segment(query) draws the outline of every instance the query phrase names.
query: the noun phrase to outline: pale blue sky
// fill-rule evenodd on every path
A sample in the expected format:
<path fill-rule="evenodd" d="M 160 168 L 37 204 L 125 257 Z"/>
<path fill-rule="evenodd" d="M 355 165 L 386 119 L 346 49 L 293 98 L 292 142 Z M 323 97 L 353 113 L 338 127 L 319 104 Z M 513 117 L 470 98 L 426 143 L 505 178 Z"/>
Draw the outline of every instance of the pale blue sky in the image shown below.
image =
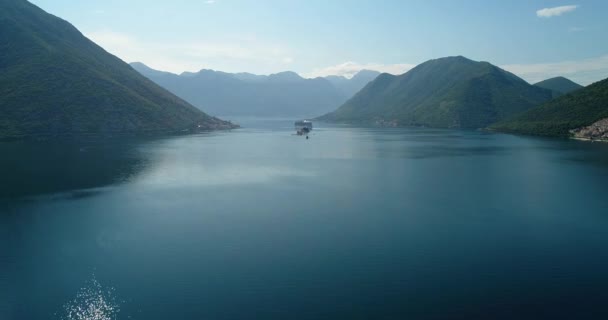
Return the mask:
<path fill-rule="evenodd" d="M 459 1 L 387 1 L 269 0 L 248 1 L 242 0 L 176 0 L 172 1 L 116 0 L 32 0 L 40 7 L 71 22 L 85 34 L 109 51 L 129 62 L 140 61 L 154 68 L 178 73 L 206 68 L 231 72 L 250 72 L 262 75 L 291 69 L 305 76 L 336 74 L 349 75 L 364 67 L 393 73 L 401 73 L 426 60 L 451 55 L 463 55 L 472 59 L 492 62 L 513 72 L 531 82 L 562 74 L 584 85 L 608 77 L 608 2 L 600 0 L 588 1 L 485 1 L 481 0 Z M 539 15 L 538 9 L 562 7 L 548 10 Z"/>

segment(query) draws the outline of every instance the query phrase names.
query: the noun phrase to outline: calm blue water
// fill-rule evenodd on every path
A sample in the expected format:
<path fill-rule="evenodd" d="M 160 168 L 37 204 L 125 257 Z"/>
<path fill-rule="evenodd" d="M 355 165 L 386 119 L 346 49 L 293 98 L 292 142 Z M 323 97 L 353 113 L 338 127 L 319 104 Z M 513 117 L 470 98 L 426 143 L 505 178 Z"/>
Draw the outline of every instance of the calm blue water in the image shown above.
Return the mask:
<path fill-rule="evenodd" d="M 578 142 L 473 132 L 426 129 L 372 129 L 320 126 L 308 140 L 292 135 L 292 121 L 242 119 L 243 130 L 159 139 L 130 139 L 95 141 L 0 143 L 0 319 L 70 319 L 69 311 L 83 305 L 93 306 L 109 319 L 477 319 L 604 318 L 608 317 L 608 144 Z"/>

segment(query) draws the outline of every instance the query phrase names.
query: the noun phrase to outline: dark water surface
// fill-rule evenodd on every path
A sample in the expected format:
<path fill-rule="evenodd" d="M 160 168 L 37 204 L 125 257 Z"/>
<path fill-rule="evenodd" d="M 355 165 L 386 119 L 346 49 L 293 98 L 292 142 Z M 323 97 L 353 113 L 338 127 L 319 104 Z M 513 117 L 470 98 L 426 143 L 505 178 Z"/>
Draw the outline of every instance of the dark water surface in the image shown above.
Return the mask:
<path fill-rule="evenodd" d="M 70 319 L 67 310 L 84 302 L 74 301 L 85 288 L 105 302 L 112 299 L 117 308 L 104 309 L 109 319 L 518 319 L 606 319 L 608 315 L 608 144 L 522 137 L 476 132 L 423 129 L 369 129 L 321 126 L 307 140 L 292 135 L 292 121 L 258 121 L 249 119 L 241 122 L 246 128 L 235 131 L 158 139 L 54 142 L 0 143 L 0 319 Z"/>

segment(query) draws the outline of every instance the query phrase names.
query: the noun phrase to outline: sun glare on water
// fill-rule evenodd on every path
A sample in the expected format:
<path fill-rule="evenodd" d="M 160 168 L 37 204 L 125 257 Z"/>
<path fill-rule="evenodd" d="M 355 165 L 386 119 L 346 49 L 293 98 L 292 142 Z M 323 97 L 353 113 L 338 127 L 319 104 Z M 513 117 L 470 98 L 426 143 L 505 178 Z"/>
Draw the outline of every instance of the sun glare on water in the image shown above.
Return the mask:
<path fill-rule="evenodd" d="M 81 288 L 74 299 L 64 305 L 61 320 L 115 320 L 120 310 L 119 305 L 116 301 L 113 288 L 105 288 L 94 278 L 88 281 L 85 286 Z"/>

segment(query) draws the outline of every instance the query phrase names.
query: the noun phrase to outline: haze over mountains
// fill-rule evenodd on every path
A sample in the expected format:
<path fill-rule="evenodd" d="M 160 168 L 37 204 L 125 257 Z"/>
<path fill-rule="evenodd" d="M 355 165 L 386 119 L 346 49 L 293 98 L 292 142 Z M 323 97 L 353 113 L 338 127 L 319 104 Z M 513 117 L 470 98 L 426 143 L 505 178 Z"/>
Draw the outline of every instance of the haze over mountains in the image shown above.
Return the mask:
<path fill-rule="evenodd" d="M 511 73 L 487 62 L 478 62 L 459 56 L 430 60 L 399 76 L 363 70 L 350 79 L 338 76 L 308 79 L 288 71 L 265 76 L 248 73 L 231 73 L 209 70 L 176 74 L 154 70 L 141 63 L 126 64 L 86 38 L 68 22 L 47 13 L 26 1 L 16 0 L 0 0 L 0 138 L 101 134 L 110 135 L 129 133 L 176 132 L 234 128 L 233 124 L 208 115 L 276 117 L 306 118 L 323 115 L 317 119 L 333 122 L 386 126 L 424 126 L 450 128 L 484 128 L 529 134 L 568 135 L 571 130 L 590 125 L 607 117 L 606 79 L 585 88 L 563 77 L 552 78 L 532 85 Z"/>
<path fill-rule="evenodd" d="M 410 125 L 452 128 L 482 128 L 513 115 L 529 109 L 551 99 L 552 91 L 531 85 L 518 77 L 487 62 L 476 62 L 460 56 L 431 60 L 421 64 L 401 76 L 383 74 L 379 76 L 337 110 L 319 118 L 326 121 L 395 126 L 406 126 Z"/>
<path fill-rule="evenodd" d="M 584 87 L 564 77 L 555 77 L 548 79 L 539 82 L 533 85 L 553 91 L 553 97 L 558 97 L 562 95 L 566 94 Z"/>
<path fill-rule="evenodd" d="M 381 72 L 370 70 L 361 70 L 349 79 L 345 77 L 341 76 L 333 75 L 325 77 L 328 80 L 337 88 L 342 92 L 344 96 L 349 98 L 353 96 L 366 85 L 370 82 L 374 80 Z"/>
<path fill-rule="evenodd" d="M 247 73 L 228 73 L 211 70 L 202 70 L 196 73 L 186 72 L 179 75 L 152 69 L 142 63 L 131 63 L 132 67 L 153 81 L 208 113 L 215 115 L 232 116 L 312 117 L 334 110 L 351 96 L 380 73 L 373 71 L 362 71 L 351 79 L 340 77 L 305 79 L 293 72 L 283 72 L 266 76 Z"/>
<path fill-rule="evenodd" d="M 0 0 L 0 138 L 14 138 L 32 136 L 139 133 L 146 132 L 169 132 L 200 129 L 214 129 L 231 128 L 231 124 L 209 116 L 135 72 L 129 65 L 107 52 L 85 37 L 68 22 L 47 13 L 26 1 Z"/>

